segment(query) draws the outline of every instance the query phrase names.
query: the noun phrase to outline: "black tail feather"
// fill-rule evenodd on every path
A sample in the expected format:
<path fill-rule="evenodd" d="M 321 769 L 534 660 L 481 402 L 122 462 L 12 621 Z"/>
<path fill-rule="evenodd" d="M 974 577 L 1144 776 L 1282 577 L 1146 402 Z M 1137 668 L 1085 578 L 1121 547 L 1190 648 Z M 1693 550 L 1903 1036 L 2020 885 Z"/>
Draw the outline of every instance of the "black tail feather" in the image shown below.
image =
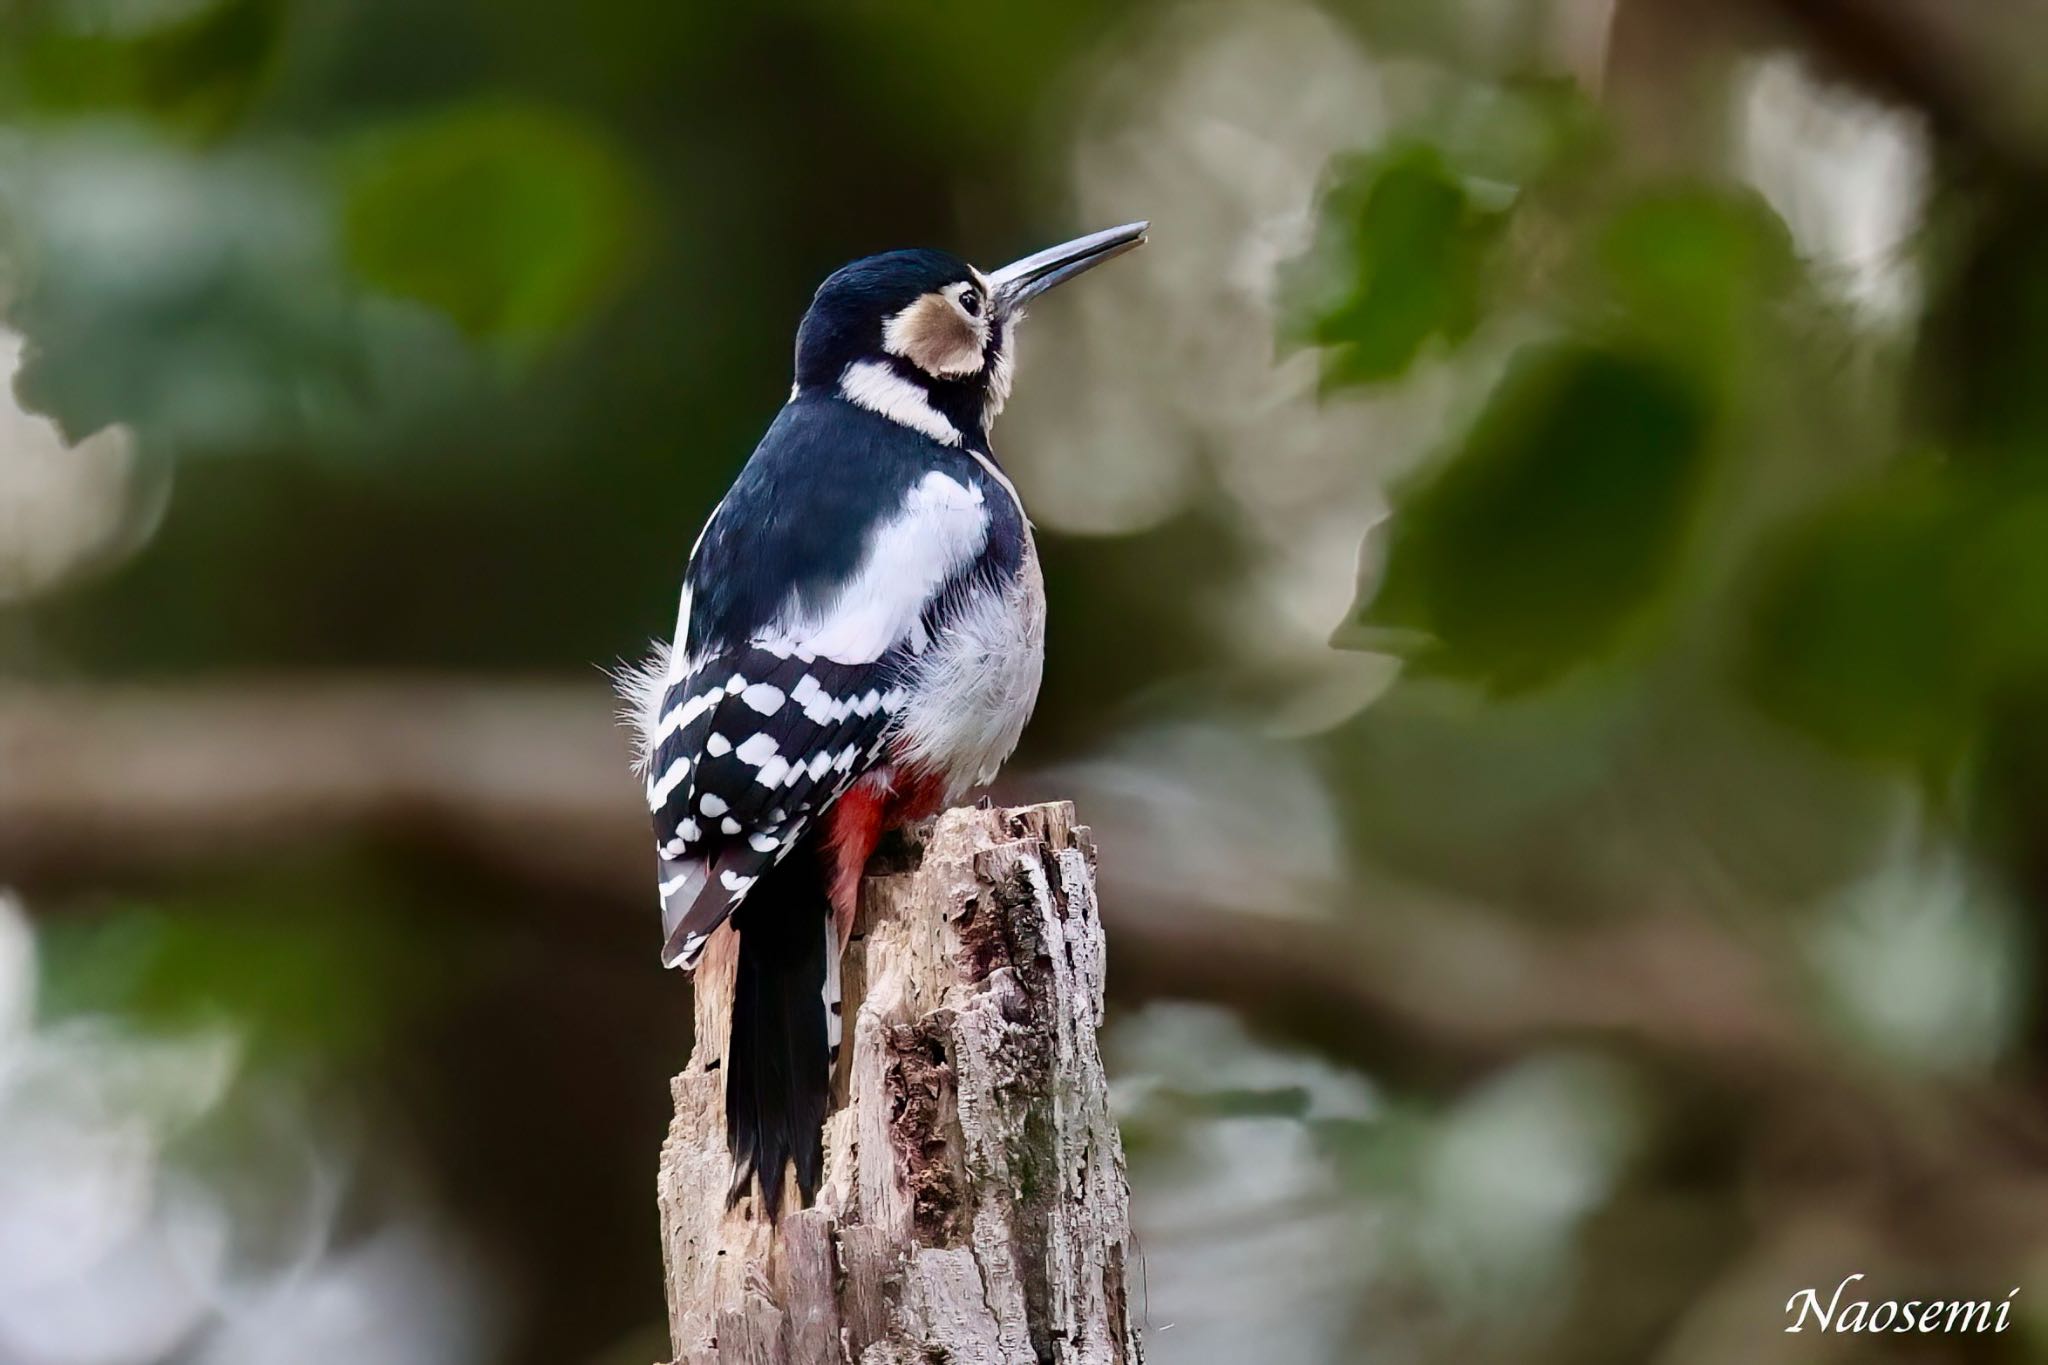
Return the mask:
<path fill-rule="evenodd" d="M 735 1166 L 729 1206 L 745 1195 L 753 1175 L 759 1174 L 765 1209 L 771 1219 L 778 1215 L 788 1168 L 793 1163 L 800 1201 L 809 1203 L 822 1181 L 822 1127 L 829 1101 L 830 1069 L 825 1002 L 827 905 L 816 859 L 800 848 L 763 876 L 733 917 L 739 937 L 725 1091 L 727 1141 Z"/>

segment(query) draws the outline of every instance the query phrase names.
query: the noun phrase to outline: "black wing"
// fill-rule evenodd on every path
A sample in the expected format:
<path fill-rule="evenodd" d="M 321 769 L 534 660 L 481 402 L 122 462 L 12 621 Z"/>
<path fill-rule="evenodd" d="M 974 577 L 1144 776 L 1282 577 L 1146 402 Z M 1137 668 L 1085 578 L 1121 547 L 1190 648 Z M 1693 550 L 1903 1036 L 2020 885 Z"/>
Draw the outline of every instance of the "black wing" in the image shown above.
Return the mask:
<path fill-rule="evenodd" d="M 709 935 L 769 867 L 797 847 L 820 814 L 879 758 L 903 699 L 898 651 L 870 664 L 842 664 L 784 645 L 752 644 L 705 657 L 664 694 L 663 728 L 650 770 L 649 802 L 660 852 L 665 964 L 693 967 Z"/>

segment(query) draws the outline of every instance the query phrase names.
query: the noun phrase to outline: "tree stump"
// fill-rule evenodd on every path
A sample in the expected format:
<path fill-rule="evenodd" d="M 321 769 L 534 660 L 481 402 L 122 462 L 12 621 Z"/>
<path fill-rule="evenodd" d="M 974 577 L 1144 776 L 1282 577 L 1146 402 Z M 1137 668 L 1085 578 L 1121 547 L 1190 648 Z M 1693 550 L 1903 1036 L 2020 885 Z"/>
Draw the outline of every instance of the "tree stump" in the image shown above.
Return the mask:
<path fill-rule="evenodd" d="M 902 856 L 871 867 L 843 969 L 846 1030 L 826 1133 L 825 1181 L 815 1204 L 768 1225 L 750 1197 L 729 1211 L 722 1102 L 733 933 L 721 929 L 698 972 L 695 1046 L 687 1068 L 672 1084 L 676 1114 L 662 1152 L 659 1192 L 672 1343 L 678 1365 L 929 1365 L 1082 1365 L 1139 1363 L 1142 1346 L 1126 1300 L 1131 1257 L 1125 1165 L 1096 1040 L 1103 1007 L 1105 945 L 1094 889 L 1094 848 L 1068 802 L 1004 810 L 952 810 L 908 834 Z"/>

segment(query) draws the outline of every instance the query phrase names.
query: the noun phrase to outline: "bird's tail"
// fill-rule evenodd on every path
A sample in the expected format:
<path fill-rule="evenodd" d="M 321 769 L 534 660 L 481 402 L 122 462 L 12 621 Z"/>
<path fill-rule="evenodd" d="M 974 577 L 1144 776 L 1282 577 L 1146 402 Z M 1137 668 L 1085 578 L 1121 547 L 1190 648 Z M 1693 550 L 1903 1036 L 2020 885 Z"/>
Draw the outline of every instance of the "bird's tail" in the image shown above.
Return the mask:
<path fill-rule="evenodd" d="M 822 1124 L 826 1115 L 836 1042 L 837 946 L 816 858 L 799 848 L 763 876 L 733 917 L 739 941 L 734 984 L 725 1094 L 727 1140 L 735 1170 L 727 1203 L 737 1203 L 758 1173 L 765 1209 L 771 1219 L 778 1214 L 788 1170 L 792 1163 L 800 1201 L 809 1203 L 822 1179 Z"/>

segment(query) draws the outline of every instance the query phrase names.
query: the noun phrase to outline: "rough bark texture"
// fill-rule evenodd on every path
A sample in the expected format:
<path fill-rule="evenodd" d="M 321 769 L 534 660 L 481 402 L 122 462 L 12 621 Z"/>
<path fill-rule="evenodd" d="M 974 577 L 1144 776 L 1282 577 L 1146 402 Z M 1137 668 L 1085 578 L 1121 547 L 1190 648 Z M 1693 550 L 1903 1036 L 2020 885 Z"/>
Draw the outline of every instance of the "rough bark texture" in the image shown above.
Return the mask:
<path fill-rule="evenodd" d="M 1094 848 L 1069 803 L 1006 810 L 951 810 L 909 837 L 903 866 L 870 873 L 845 965 L 845 1040 L 827 1133 L 826 1181 L 815 1204 L 767 1226 L 748 1199 L 728 1212 L 720 1060 L 725 1046 L 732 939 L 722 930 L 699 972 L 696 1045 L 687 1069 L 672 1082 L 676 1115 L 663 1150 L 659 1186 L 672 1338 L 678 1363 L 1022 1365 L 1140 1361 L 1139 1333 L 1126 1303 L 1132 1260 L 1124 1163 L 1096 1041 L 1103 1003 L 1105 944 L 1094 892 Z"/>

